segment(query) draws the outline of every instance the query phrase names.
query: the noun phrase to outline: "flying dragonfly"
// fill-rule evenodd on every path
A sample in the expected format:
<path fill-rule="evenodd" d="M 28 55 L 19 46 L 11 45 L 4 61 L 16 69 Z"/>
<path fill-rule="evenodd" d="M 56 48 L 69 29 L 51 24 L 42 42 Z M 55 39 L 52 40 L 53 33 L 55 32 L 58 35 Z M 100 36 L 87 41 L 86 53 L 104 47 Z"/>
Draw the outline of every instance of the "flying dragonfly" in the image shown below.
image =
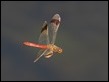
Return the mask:
<path fill-rule="evenodd" d="M 34 62 L 38 61 L 43 55 L 45 58 L 51 58 L 49 57 L 53 56 L 54 51 L 55 52 L 60 53 L 62 53 L 62 49 L 54 44 L 56 39 L 57 32 L 61 21 L 61 18 L 59 14 L 55 14 L 52 18 L 49 25 L 48 26 L 47 21 L 44 21 L 43 25 L 42 26 L 41 33 L 39 39 L 38 43 L 39 41 L 38 45 L 37 43 L 29 42 L 27 41 L 23 43 L 24 45 L 34 47 L 42 49 L 38 52 L 36 59 L 35 58 Z"/>

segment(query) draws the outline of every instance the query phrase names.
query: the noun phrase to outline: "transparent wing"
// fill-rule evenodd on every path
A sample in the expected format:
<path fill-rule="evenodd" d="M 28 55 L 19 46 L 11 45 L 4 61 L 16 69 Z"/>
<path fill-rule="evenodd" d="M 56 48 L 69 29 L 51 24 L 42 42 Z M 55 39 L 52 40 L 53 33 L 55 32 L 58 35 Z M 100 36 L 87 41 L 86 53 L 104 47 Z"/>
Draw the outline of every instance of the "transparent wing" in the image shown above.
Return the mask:
<path fill-rule="evenodd" d="M 59 15 L 60 14 L 55 14 L 52 18 L 51 23 L 50 21 L 49 33 L 49 37 L 51 42 L 49 43 L 54 44 L 55 42 L 55 41 L 57 33 L 60 23 L 61 19 Z"/>
<path fill-rule="evenodd" d="M 39 60 L 47 51 L 47 49 L 45 50 L 41 49 L 38 53 L 36 59 L 33 61 L 35 62 Z"/>
<path fill-rule="evenodd" d="M 39 43 L 44 44 L 49 44 L 49 39 L 48 32 L 48 28 L 47 21 L 45 21 L 42 27 L 40 36 L 39 37 L 39 41 L 38 39 Z"/>
<path fill-rule="evenodd" d="M 50 24 L 50 31 L 49 32 L 50 44 L 54 44 L 56 39 L 57 31 L 55 31 L 55 27 L 52 26 L 54 25 Z"/>
<path fill-rule="evenodd" d="M 48 49 L 45 50 L 41 49 L 38 53 L 36 59 L 33 61 L 35 62 L 39 60 L 43 55 L 46 56 L 47 56 L 47 55 L 48 53 L 50 58 L 51 57 L 53 53 L 53 52 Z M 49 57 L 45 57 L 47 58 Z"/>

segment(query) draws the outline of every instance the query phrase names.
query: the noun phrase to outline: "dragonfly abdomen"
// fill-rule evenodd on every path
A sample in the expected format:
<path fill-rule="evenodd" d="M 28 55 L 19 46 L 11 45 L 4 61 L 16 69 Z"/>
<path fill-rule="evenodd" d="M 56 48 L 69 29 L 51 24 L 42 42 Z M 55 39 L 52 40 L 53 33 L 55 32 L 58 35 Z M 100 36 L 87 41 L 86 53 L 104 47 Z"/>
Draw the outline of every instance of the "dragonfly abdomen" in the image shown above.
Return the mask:
<path fill-rule="evenodd" d="M 23 44 L 27 46 L 35 47 L 43 49 L 47 49 L 48 48 L 47 45 L 38 44 L 29 42 L 24 42 Z"/>

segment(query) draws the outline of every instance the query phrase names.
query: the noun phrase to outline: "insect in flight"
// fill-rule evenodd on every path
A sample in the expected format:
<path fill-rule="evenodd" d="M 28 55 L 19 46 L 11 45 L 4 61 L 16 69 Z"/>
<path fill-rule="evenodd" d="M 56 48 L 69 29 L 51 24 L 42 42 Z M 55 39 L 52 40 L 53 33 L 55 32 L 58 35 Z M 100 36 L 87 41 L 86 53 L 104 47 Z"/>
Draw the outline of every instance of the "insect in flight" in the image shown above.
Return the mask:
<path fill-rule="evenodd" d="M 38 52 L 36 59 L 33 61 L 35 62 L 41 58 L 43 56 L 46 58 L 50 58 L 53 54 L 53 52 L 62 53 L 62 49 L 59 47 L 55 45 L 54 45 L 57 33 L 60 23 L 61 19 L 59 14 L 55 14 L 52 18 L 49 25 L 48 26 L 47 21 L 45 21 L 42 27 L 41 33 L 39 39 L 39 43 L 37 44 L 38 43 L 26 42 L 23 43 L 24 45 L 34 47 L 42 49 Z"/>

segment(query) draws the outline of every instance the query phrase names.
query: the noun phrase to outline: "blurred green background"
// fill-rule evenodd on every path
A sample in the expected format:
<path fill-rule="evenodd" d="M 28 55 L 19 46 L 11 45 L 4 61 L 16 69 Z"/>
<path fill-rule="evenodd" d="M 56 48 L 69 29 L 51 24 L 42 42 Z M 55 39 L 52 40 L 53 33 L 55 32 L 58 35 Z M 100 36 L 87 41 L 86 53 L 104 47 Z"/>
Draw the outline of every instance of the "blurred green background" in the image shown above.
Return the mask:
<path fill-rule="evenodd" d="M 68 81 L 72 80 L 73 81 L 107 81 L 108 79 L 108 2 L 106 1 L 87 1 L 89 2 L 81 1 L 47 1 L 2 1 L 1 4 L 1 80 L 4 81 L 11 81 L 9 80 L 15 81 L 15 80 L 19 81 L 23 80 L 24 81 L 64 81 L 68 80 Z M 46 60 L 43 56 L 38 62 L 34 63 L 33 62 L 39 50 L 40 49 L 24 46 L 23 43 L 25 41 L 38 42 L 38 40 L 40 33 L 41 27 L 43 23 L 45 20 L 49 22 L 54 14 L 56 14 L 56 13 L 60 14 L 62 20 L 58 32 L 56 40 L 56 45 L 57 45 L 63 49 L 63 53 L 59 54 L 55 53 L 51 58 L 47 59 Z"/>

